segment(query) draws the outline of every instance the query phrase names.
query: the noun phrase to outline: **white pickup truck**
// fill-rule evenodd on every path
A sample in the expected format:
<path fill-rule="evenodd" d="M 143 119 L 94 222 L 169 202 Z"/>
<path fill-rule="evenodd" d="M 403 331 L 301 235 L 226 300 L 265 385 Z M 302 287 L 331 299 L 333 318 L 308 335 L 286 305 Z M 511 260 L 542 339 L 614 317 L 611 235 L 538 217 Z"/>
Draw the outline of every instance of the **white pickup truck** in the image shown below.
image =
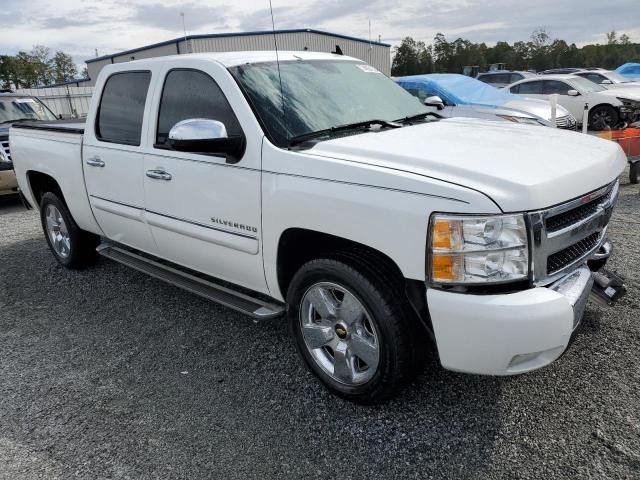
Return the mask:
<path fill-rule="evenodd" d="M 606 229 L 618 192 L 618 177 L 626 165 L 625 155 L 615 143 L 565 131 L 460 118 L 441 120 L 395 83 L 365 63 L 345 56 L 304 52 L 247 52 L 167 57 L 106 66 L 100 75 L 86 123 L 14 124 L 9 137 L 20 189 L 27 203 L 40 209 L 43 230 L 56 260 L 68 268 L 82 268 L 95 260 L 96 252 L 257 318 L 274 318 L 286 312 L 297 349 L 312 372 L 332 391 L 355 402 L 377 402 L 395 392 L 418 370 L 425 352 L 434 347 L 444 368 L 474 374 L 509 375 L 538 369 L 561 357 L 581 319 L 594 280 L 590 269 L 603 265 L 611 251 Z"/>

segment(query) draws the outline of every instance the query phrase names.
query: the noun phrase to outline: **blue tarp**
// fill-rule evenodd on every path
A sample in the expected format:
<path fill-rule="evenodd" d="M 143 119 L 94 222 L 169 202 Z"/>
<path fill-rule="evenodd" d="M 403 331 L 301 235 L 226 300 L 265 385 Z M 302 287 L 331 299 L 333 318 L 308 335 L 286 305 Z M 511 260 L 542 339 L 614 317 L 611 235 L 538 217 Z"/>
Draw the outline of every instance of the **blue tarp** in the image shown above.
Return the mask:
<path fill-rule="evenodd" d="M 616 72 L 620 73 L 620 74 L 630 78 L 640 78 L 640 63 L 625 63 L 616 69 Z"/>
<path fill-rule="evenodd" d="M 396 80 L 398 84 L 407 90 L 418 90 L 422 93 L 421 97 L 432 96 L 436 95 L 442 98 L 447 104 L 466 105 L 502 106 L 508 102 L 520 98 L 517 96 L 496 88 L 473 78 L 458 74 L 427 74 L 402 77 Z"/>

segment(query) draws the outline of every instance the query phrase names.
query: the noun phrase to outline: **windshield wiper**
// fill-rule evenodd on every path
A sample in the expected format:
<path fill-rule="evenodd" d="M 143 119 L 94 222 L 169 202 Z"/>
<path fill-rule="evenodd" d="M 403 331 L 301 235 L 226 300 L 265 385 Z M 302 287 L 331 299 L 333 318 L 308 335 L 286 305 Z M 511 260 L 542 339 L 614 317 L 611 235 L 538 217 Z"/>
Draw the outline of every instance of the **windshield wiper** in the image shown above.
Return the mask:
<path fill-rule="evenodd" d="M 374 125 L 380 125 L 381 127 L 392 128 L 399 128 L 403 126 L 396 122 L 387 121 L 385 120 L 374 119 L 366 121 L 346 124 L 295 136 L 289 139 L 289 146 L 293 146 L 307 141 L 313 139 L 325 136 L 329 136 L 334 133 L 359 129 L 367 129 Z"/>
<path fill-rule="evenodd" d="M 444 118 L 443 116 L 437 113 L 428 111 L 430 112 L 425 112 L 414 115 L 408 116 L 401 119 L 396 120 L 395 122 L 398 122 L 404 124 L 408 123 L 412 121 L 421 120 L 425 119 L 428 116 L 432 116 L 438 119 L 440 119 Z"/>

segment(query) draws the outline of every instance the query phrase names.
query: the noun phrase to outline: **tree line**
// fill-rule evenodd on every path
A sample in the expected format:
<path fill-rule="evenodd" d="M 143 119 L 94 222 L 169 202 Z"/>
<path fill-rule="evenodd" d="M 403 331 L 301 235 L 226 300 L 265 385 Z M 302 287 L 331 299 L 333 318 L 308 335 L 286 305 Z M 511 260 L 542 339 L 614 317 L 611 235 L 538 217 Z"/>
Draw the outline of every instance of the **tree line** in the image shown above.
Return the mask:
<path fill-rule="evenodd" d="M 619 35 L 614 31 L 607 33 L 607 43 L 586 45 L 580 48 L 561 39 L 552 39 L 544 28 L 538 28 L 532 34 L 529 41 L 518 41 L 512 44 L 504 41 L 497 42 L 495 46 L 490 47 L 483 43 L 474 43 L 458 37 L 454 42 L 448 42 L 444 34 L 438 32 L 432 43 L 428 45 L 411 37 L 404 38 L 399 46 L 393 48 L 392 76 L 399 76 L 429 73 L 462 73 L 465 66 L 479 66 L 481 70 L 488 70 L 491 64 L 504 63 L 508 69 L 541 71 L 545 69 L 567 67 L 598 67 L 614 69 L 626 62 L 640 62 L 640 44 L 632 42 L 626 34 Z"/>
<path fill-rule="evenodd" d="M 78 71 L 72 57 L 63 51 L 52 52 L 48 47 L 41 45 L 35 45 L 30 52 L 22 51 L 13 56 L 7 55 L 0 55 L 0 88 L 32 88 L 70 81 L 78 78 Z M 83 75 L 87 73 L 83 71 Z"/>

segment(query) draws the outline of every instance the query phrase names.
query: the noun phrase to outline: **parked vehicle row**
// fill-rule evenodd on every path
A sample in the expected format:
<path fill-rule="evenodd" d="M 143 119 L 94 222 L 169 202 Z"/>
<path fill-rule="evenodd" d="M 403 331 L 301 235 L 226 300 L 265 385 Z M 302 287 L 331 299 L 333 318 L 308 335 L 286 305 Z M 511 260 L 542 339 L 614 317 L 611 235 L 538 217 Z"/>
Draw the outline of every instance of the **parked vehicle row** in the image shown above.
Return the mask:
<path fill-rule="evenodd" d="M 397 78 L 399 85 L 421 100 L 428 107 L 435 110 L 440 114 L 446 117 L 468 117 L 499 121 L 504 121 L 537 125 L 551 126 L 552 114 L 550 102 L 546 101 L 520 97 L 510 94 L 506 91 L 497 89 L 478 80 L 463 75 L 453 74 L 429 74 Z M 576 130 L 576 119 L 560 105 L 556 113 L 556 127 L 571 130 Z"/>
<path fill-rule="evenodd" d="M 300 356 L 322 383 L 337 394 L 357 402 L 373 402 L 393 394 L 419 370 L 424 352 L 433 347 L 445 369 L 478 374 L 511 375 L 536 370 L 558 359 L 568 347 L 594 283 L 591 269 L 601 268 L 612 252 L 606 229 L 618 194 L 618 177 L 626 164 L 625 155 L 617 144 L 589 136 L 531 125 L 463 118 L 441 118 L 383 74 L 359 60 L 340 55 L 300 52 L 242 52 L 223 54 L 183 55 L 108 65 L 100 73 L 88 117 L 84 123 L 14 123 L 10 139 L 19 185 L 27 203 L 40 210 L 43 231 L 55 259 L 67 268 L 83 268 L 95 261 L 96 249 L 105 256 L 260 319 L 286 314 Z"/>
<path fill-rule="evenodd" d="M 588 106 L 588 117 L 589 127 L 594 130 L 601 130 L 615 126 L 621 121 L 635 122 L 640 116 L 640 89 L 630 88 L 607 89 L 585 78 L 575 75 L 546 75 L 542 77 L 537 77 L 522 80 L 511 85 L 507 88 L 510 93 L 527 97 L 548 100 L 550 95 L 555 94 L 559 95 L 559 104 L 566 108 L 581 124 L 586 104 Z"/>

